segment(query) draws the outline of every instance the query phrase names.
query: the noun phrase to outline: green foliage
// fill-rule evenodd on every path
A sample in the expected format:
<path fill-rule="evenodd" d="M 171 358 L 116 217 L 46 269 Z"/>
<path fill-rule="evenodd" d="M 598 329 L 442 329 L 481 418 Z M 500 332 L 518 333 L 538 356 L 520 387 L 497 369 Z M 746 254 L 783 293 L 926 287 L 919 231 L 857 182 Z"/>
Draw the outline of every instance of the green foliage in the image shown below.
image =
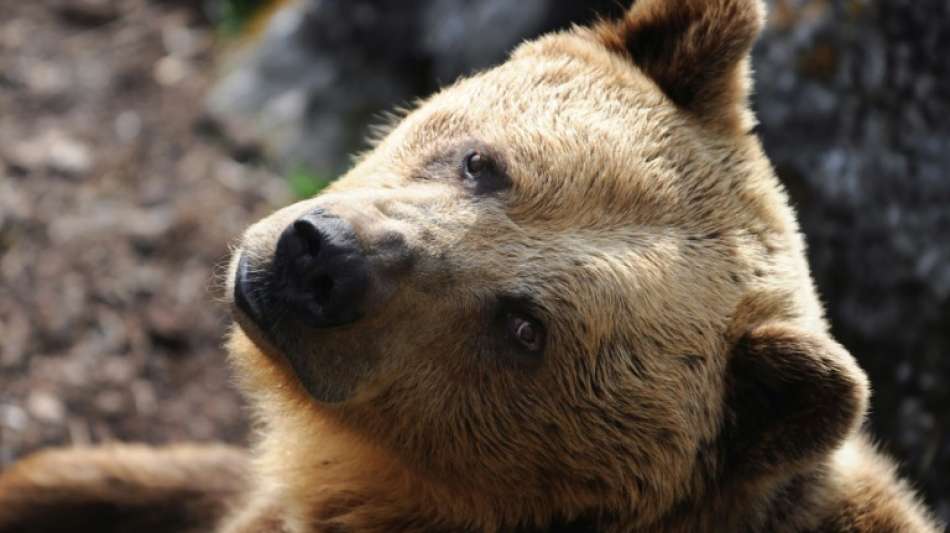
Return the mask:
<path fill-rule="evenodd" d="M 306 165 L 301 164 L 297 166 L 287 175 L 287 179 L 292 192 L 298 198 L 303 199 L 312 197 L 321 191 L 330 184 L 331 180 L 318 174 Z"/>
<path fill-rule="evenodd" d="M 218 31 L 224 36 L 231 37 L 238 35 L 252 18 L 259 8 L 263 7 L 266 3 L 266 0 L 213 0 L 213 11 L 216 15 Z"/>

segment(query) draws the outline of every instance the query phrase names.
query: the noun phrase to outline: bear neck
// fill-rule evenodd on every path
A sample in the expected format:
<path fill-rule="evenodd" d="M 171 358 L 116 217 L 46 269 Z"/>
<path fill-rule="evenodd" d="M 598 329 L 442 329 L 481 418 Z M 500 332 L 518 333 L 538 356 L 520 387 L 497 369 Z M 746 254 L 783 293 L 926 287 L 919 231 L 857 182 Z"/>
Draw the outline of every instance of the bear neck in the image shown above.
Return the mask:
<path fill-rule="evenodd" d="M 460 492 L 410 471 L 390 455 L 335 428 L 323 427 L 318 440 L 313 438 L 315 428 L 311 424 L 306 435 L 271 434 L 262 441 L 258 464 L 262 480 L 270 480 L 270 486 L 263 488 L 284 511 L 283 519 L 291 533 L 330 530 L 338 526 L 355 531 L 489 531 L 550 532 L 601 531 L 605 532 L 804 531 L 813 529 L 838 500 L 829 481 L 830 459 L 786 475 L 735 484 L 710 478 L 700 482 L 707 489 L 696 492 L 697 496 L 681 502 L 649 524 L 643 524 L 640 510 L 590 508 L 565 521 L 539 514 L 539 509 L 522 508 L 512 513 L 506 502 L 469 491 Z M 315 446 L 296 446 L 288 453 L 287 438 L 300 442 L 315 442 Z M 525 527 L 513 529 L 511 523 L 546 523 L 542 528 Z"/>
<path fill-rule="evenodd" d="M 694 498 L 681 502 L 651 525 L 634 529 L 641 533 L 742 531 L 749 532 L 795 532 L 812 531 L 817 527 L 837 499 L 828 473 L 831 467 L 830 459 L 802 468 L 794 472 L 773 476 L 769 479 L 747 480 L 737 483 L 731 481 L 715 480 L 707 483 L 707 489 Z M 618 522 L 611 524 L 602 524 L 598 531 L 632 531 L 626 524 Z"/>

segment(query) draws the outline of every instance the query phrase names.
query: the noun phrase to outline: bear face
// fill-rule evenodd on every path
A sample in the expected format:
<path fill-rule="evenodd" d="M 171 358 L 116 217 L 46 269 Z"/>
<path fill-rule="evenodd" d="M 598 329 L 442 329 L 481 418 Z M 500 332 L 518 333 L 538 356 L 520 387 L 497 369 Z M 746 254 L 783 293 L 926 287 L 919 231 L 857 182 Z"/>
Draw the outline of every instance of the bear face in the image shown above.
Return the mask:
<path fill-rule="evenodd" d="M 763 18 L 759 1 L 643 1 L 622 20 L 548 36 L 520 46 L 505 64 L 458 82 L 421 103 L 385 131 L 352 170 L 317 197 L 285 208 L 248 229 L 235 252 L 231 272 L 236 322 L 231 353 L 270 437 L 311 451 L 338 434 L 351 446 L 384 455 L 407 493 L 420 490 L 479 528 L 542 525 L 587 514 L 622 514 L 627 525 L 647 525 L 716 495 L 785 482 L 821 459 L 856 429 L 866 405 L 866 384 L 850 355 L 829 339 L 803 254 L 803 244 L 787 200 L 754 136 L 746 103 L 746 57 Z"/>

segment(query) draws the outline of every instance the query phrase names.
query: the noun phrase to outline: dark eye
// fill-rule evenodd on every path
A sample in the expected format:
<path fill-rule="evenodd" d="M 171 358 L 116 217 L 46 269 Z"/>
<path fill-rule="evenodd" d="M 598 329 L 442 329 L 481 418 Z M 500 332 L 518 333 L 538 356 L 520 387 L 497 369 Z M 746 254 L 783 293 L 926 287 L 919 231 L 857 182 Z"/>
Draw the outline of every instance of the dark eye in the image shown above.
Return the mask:
<path fill-rule="evenodd" d="M 467 179 L 476 180 L 489 169 L 490 162 L 484 154 L 476 150 L 474 150 L 467 153 L 463 161 L 463 171 Z"/>
<path fill-rule="evenodd" d="M 529 316 L 519 313 L 511 313 L 506 317 L 507 329 L 512 338 L 525 350 L 533 353 L 541 351 L 544 345 L 544 330 L 542 325 L 535 319 Z"/>
<path fill-rule="evenodd" d="M 471 191 L 477 194 L 487 194 L 500 191 L 511 187 L 512 182 L 506 171 L 506 166 L 500 156 L 493 150 L 487 147 L 475 146 L 466 150 L 456 169 L 459 178 L 463 185 Z"/>

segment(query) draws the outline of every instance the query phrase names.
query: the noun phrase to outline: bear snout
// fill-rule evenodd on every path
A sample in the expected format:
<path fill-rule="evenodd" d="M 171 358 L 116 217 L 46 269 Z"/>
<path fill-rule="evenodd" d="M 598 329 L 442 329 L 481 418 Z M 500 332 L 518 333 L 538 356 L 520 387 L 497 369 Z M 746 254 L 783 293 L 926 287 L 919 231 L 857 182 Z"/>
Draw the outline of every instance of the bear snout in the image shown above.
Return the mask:
<path fill-rule="evenodd" d="M 416 260 L 402 227 L 383 216 L 369 216 L 377 210 L 365 209 L 355 213 L 351 210 L 316 207 L 308 210 L 289 222 L 279 233 L 269 253 L 260 254 L 267 240 L 250 238 L 238 252 L 238 265 L 233 280 L 233 301 L 237 311 L 266 333 L 282 317 L 292 316 L 294 321 L 309 328 L 322 329 L 351 324 L 379 309 L 390 297 L 399 281 L 412 269 Z"/>
<path fill-rule="evenodd" d="M 343 210 L 311 207 L 305 211 L 297 209 L 274 219 L 278 229 L 268 242 L 264 232 L 247 234 L 236 255 L 232 281 L 233 314 L 242 331 L 267 355 L 286 360 L 306 390 L 318 401 L 333 403 L 345 400 L 374 367 L 376 348 L 364 333 L 373 328 L 372 319 L 391 298 L 399 282 L 411 268 L 413 261 L 405 236 L 383 220 L 368 220 Z"/>
<path fill-rule="evenodd" d="M 277 304 L 294 311 L 299 320 L 312 327 L 319 328 L 342 325 L 356 321 L 360 316 L 370 283 L 369 263 L 351 224 L 345 220 L 318 209 L 310 212 L 291 223 L 282 233 L 278 241 L 271 268 Z"/>
<path fill-rule="evenodd" d="M 361 317 L 371 291 L 371 265 L 352 225 L 345 219 L 332 215 L 321 209 L 314 209 L 293 221 L 281 233 L 269 264 L 253 266 L 245 254 L 240 260 L 234 283 L 234 300 L 239 309 L 260 327 L 268 331 L 271 322 L 281 315 L 292 314 L 298 322 L 313 328 L 325 328 L 353 323 Z"/>

